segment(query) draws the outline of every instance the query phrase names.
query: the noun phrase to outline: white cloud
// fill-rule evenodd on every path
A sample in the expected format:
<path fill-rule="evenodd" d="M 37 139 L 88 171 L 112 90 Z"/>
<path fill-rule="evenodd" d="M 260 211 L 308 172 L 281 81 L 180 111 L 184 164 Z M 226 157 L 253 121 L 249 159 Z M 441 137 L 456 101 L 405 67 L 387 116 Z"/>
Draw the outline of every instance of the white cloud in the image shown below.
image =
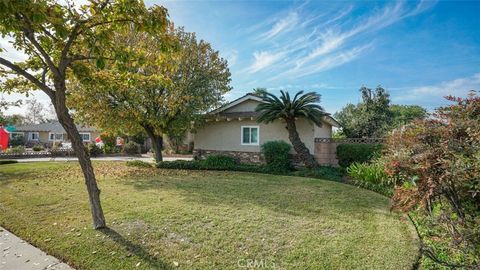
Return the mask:
<path fill-rule="evenodd" d="M 296 61 L 296 68 L 300 67 L 304 64 L 316 58 L 327 54 L 332 52 L 342 45 L 343 44 L 345 40 L 344 36 L 332 33 L 333 32 L 328 32 L 323 35 L 322 36 L 322 44 L 319 46 L 315 48 L 305 57 L 301 58 Z"/>
<path fill-rule="evenodd" d="M 358 57 L 363 52 L 373 45 L 369 44 L 367 45 L 358 47 L 354 47 L 353 49 L 342 51 L 335 54 L 332 54 L 325 57 L 308 65 L 291 69 L 279 74 L 276 76 L 271 78 L 271 80 L 278 79 L 284 77 L 294 78 L 298 78 L 328 70 L 347 63 L 352 61 Z"/>
<path fill-rule="evenodd" d="M 238 51 L 236 50 L 232 50 L 224 54 L 224 56 L 228 63 L 229 67 L 231 67 L 235 65 L 237 61 L 238 57 Z"/>
<path fill-rule="evenodd" d="M 354 19 L 355 23 L 351 20 L 346 19 L 353 10 L 352 6 L 343 9 L 329 19 L 322 15 L 315 15 L 302 5 L 302 8 L 291 9 L 286 17 L 275 21 L 271 23 L 271 18 L 267 19 L 272 28 L 268 31 L 260 33 L 256 39 L 263 40 L 263 52 L 254 52 L 254 62 L 249 69 L 250 73 L 260 71 L 278 74 L 273 77 L 274 79 L 283 78 L 292 79 L 324 71 L 347 63 L 359 57 L 368 48 L 373 47 L 373 41 L 362 41 L 368 38 L 366 34 L 383 29 L 403 19 L 417 14 L 426 10 L 435 3 L 421 1 L 416 6 L 406 5 L 403 1 L 398 1 L 366 16 Z M 280 35 L 288 32 L 288 35 Z M 328 19 L 324 21 L 319 19 Z"/>
<path fill-rule="evenodd" d="M 255 60 L 253 64 L 248 68 L 248 73 L 253 73 L 261 70 L 266 68 L 279 61 L 284 55 L 284 53 L 280 52 L 274 53 L 276 52 L 259 51 L 261 52 L 254 52 L 253 56 L 254 56 Z"/>
<path fill-rule="evenodd" d="M 283 33 L 285 33 L 294 29 L 297 25 L 299 21 L 299 16 L 297 12 L 295 11 L 290 11 L 285 18 L 279 20 L 274 24 L 270 30 L 260 35 L 261 39 L 264 40 L 268 40 L 273 38 Z"/>
<path fill-rule="evenodd" d="M 452 80 L 448 81 L 444 81 L 434 85 L 421 86 L 413 87 L 403 87 L 398 90 L 402 90 L 403 94 L 395 96 L 393 100 L 400 102 L 417 101 L 422 100 L 435 99 L 439 100 L 448 95 L 459 96 L 466 96 L 470 90 L 475 90 L 480 91 L 480 72 L 468 77 L 459 78 Z"/>

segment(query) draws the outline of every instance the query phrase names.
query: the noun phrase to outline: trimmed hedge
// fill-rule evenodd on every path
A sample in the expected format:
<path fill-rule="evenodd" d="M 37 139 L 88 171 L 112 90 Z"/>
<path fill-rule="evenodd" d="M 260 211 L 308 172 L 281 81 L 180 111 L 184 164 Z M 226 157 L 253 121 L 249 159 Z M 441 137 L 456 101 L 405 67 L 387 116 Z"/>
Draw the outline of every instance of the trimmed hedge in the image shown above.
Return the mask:
<path fill-rule="evenodd" d="M 101 155 L 103 154 L 103 150 L 94 143 L 90 143 L 87 148 L 90 156 L 92 157 L 96 157 Z"/>
<path fill-rule="evenodd" d="M 339 163 L 339 165 L 345 168 L 356 162 L 361 163 L 367 162 L 369 161 L 378 154 L 379 154 L 383 147 L 383 144 L 341 144 L 337 146 L 337 156 Z"/>
<path fill-rule="evenodd" d="M 228 165 L 224 164 L 215 164 L 207 163 L 206 160 L 194 160 L 190 161 L 180 160 L 175 161 L 166 161 L 158 162 L 156 165 L 157 168 L 172 169 L 197 170 L 221 170 L 238 171 L 253 172 L 266 173 L 267 171 L 264 166 L 253 165 L 245 164 L 232 164 Z"/>
<path fill-rule="evenodd" d="M 45 149 L 43 145 L 39 144 L 37 144 L 33 146 L 32 149 L 32 150 L 36 152 L 43 151 Z"/>
<path fill-rule="evenodd" d="M 212 156 L 208 156 L 203 162 L 205 166 L 210 167 L 229 167 L 237 165 L 237 161 L 232 157 L 224 155 L 210 155 Z"/>
<path fill-rule="evenodd" d="M 18 161 L 16 160 L 0 160 L 0 165 L 7 164 L 11 164 L 18 163 Z"/>
<path fill-rule="evenodd" d="M 144 161 L 138 160 L 134 160 L 132 161 L 127 161 L 126 164 L 128 166 L 136 167 L 147 168 L 151 168 L 152 166 L 152 164 Z"/>
<path fill-rule="evenodd" d="M 339 167 L 321 166 L 320 167 L 313 169 L 304 169 L 297 171 L 292 172 L 291 175 L 297 176 L 314 178 L 330 180 L 340 182 L 342 182 L 345 174 L 345 169 Z"/>
<path fill-rule="evenodd" d="M 345 174 L 345 170 L 341 168 L 322 166 L 315 169 L 303 169 L 299 171 L 291 171 L 283 173 L 271 170 L 266 166 L 262 165 L 240 164 L 225 166 L 218 166 L 220 165 L 211 166 L 204 161 L 206 160 L 194 160 L 190 161 L 180 160 L 175 161 L 165 161 L 157 163 L 156 167 L 164 169 L 172 169 L 195 170 L 210 170 L 233 171 L 237 171 L 257 173 L 275 174 L 276 175 L 292 176 L 307 177 L 340 182 L 343 182 L 343 177 Z"/>
<path fill-rule="evenodd" d="M 130 155 L 136 155 L 141 153 L 141 145 L 132 141 L 130 141 L 126 143 L 125 144 L 123 147 L 123 152 Z"/>
<path fill-rule="evenodd" d="M 265 143 L 261 146 L 261 150 L 265 158 L 266 164 L 267 169 L 274 172 L 283 173 L 287 172 L 291 170 L 291 166 L 289 157 L 289 153 L 291 149 L 291 145 L 283 141 L 270 141 Z"/>

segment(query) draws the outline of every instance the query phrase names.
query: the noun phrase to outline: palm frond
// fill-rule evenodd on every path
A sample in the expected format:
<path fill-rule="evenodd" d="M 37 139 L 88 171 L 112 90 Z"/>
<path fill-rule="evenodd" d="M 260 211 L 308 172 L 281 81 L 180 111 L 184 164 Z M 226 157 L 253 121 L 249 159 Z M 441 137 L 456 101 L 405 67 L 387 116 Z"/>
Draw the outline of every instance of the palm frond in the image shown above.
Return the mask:
<path fill-rule="evenodd" d="M 318 104 L 320 101 L 320 95 L 315 92 L 304 93 L 304 91 L 300 91 L 295 94 L 292 101 L 289 93 L 282 90 L 279 97 L 276 96 L 270 93 L 266 93 L 263 98 L 263 102 L 257 106 L 255 111 L 260 113 L 257 119 L 257 122 L 269 123 L 274 121 L 277 119 L 285 119 L 304 118 L 315 123 L 316 125 L 321 126 L 323 117 L 327 115 L 324 110 L 323 107 Z"/>

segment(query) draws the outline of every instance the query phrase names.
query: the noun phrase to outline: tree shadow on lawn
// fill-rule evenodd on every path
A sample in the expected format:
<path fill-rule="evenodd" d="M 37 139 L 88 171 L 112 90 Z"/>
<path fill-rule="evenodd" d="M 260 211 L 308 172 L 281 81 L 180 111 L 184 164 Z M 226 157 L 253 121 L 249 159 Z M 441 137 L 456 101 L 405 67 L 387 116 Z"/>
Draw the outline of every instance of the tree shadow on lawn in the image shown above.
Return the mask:
<path fill-rule="evenodd" d="M 147 251 L 140 245 L 134 243 L 126 239 L 119 233 L 109 227 L 99 230 L 103 233 L 108 237 L 120 245 L 126 248 L 127 251 L 133 254 L 142 259 L 142 263 L 148 264 L 148 266 L 154 269 L 175 269 L 172 265 L 162 261 L 151 254 Z"/>
<path fill-rule="evenodd" d="M 237 207 L 241 204 L 252 204 L 270 209 L 274 211 L 296 216 L 320 215 L 327 211 L 335 215 L 340 214 L 354 216 L 358 214 L 363 216 L 364 212 L 389 214 L 388 207 L 388 199 L 376 193 L 349 185 L 330 181 L 298 177 L 232 172 L 193 172 L 190 176 L 181 175 L 177 176 L 173 173 L 168 176 L 158 176 L 140 179 L 126 179 L 123 183 L 132 185 L 136 189 L 140 191 L 149 190 L 167 190 L 180 191 L 185 200 L 203 204 L 216 205 L 226 205 Z"/>

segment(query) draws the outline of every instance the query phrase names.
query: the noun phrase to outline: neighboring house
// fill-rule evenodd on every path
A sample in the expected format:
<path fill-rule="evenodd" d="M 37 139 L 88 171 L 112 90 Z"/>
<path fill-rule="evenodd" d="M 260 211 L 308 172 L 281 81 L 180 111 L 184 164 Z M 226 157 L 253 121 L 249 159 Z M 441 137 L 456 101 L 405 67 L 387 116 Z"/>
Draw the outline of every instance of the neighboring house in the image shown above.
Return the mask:
<path fill-rule="evenodd" d="M 258 115 L 254 110 L 263 100 L 259 97 L 251 94 L 247 94 L 207 114 L 207 123 L 202 127 L 198 128 L 194 137 L 194 156 L 201 158 L 208 155 L 217 154 L 230 155 L 244 162 L 255 163 L 260 163 L 260 149 L 262 144 L 269 141 L 282 140 L 290 144 L 290 142 L 284 121 L 278 120 L 268 124 L 260 123 L 255 122 Z M 329 116 L 325 116 L 321 127 L 304 119 L 299 119 L 296 124 L 299 135 L 302 141 L 310 151 L 311 155 L 315 154 L 315 138 L 331 138 L 332 134 L 332 127 L 339 127 L 338 121 Z M 296 153 L 292 148 L 292 154 Z"/>
<path fill-rule="evenodd" d="M 57 120 L 53 122 L 38 124 L 34 124 L 16 127 L 15 131 L 10 134 L 11 138 L 18 136 L 22 136 L 27 144 L 36 144 L 34 143 L 50 145 L 54 143 L 68 142 L 69 139 L 65 131 L 61 125 Z M 77 128 L 82 138 L 85 143 L 90 143 L 94 141 L 101 133 L 94 128 L 82 126 L 77 125 Z"/>

